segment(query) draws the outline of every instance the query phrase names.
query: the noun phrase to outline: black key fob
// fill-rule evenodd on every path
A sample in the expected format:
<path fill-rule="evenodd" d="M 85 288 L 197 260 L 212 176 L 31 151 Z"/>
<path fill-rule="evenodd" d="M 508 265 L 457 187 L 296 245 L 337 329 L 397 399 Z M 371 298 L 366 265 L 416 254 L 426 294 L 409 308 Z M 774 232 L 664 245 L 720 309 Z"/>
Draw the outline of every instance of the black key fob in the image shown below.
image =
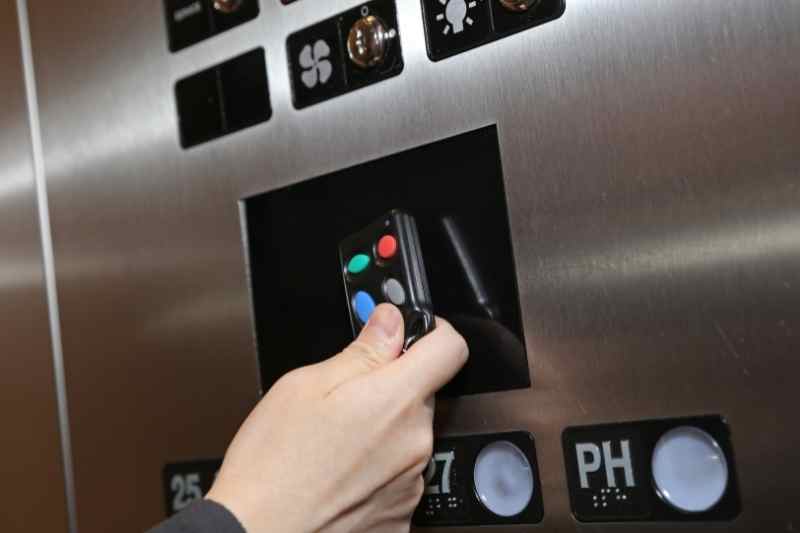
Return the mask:
<path fill-rule="evenodd" d="M 344 239 L 340 245 L 340 259 L 349 311 L 354 337 L 358 335 L 379 303 L 387 302 L 396 305 L 402 313 L 405 321 L 405 350 L 435 327 L 433 308 L 415 220 L 412 216 L 399 210 L 394 210 L 360 231 Z"/>

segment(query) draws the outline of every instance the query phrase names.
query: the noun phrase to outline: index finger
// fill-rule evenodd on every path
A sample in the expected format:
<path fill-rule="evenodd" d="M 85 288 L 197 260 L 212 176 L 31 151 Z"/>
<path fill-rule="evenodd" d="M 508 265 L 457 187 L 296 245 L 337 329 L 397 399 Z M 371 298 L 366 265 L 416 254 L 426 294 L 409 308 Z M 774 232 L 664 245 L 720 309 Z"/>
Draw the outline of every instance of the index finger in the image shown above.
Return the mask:
<path fill-rule="evenodd" d="M 468 359 L 469 352 L 467 344 L 463 337 L 445 320 L 437 317 L 436 328 L 414 344 L 405 354 L 382 369 L 388 375 L 388 379 L 392 380 L 405 390 L 424 398 L 430 397 L 447 384 L 463 367 Z"/>

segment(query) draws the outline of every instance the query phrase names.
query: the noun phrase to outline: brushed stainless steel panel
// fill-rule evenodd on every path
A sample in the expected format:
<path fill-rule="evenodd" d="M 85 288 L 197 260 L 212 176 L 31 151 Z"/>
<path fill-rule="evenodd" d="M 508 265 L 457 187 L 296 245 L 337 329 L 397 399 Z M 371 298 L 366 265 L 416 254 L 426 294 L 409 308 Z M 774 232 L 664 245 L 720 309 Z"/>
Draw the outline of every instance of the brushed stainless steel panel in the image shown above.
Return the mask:
<path fill-rule="evenodd" d="M 68 525 L 59 430 L 59 425 L 41 243 L 38 224 L 36 194 L 24 76 L 16 7 L 12 0 L 2 0 L 3 14 L 0 18 L 0 94 L 4 98 L 0 110 L 0 248 L 2 255 L 0 262 L 0 418 L 2 425 L 0 436 L 0 477 L 2 484 L 0 491 L 0 530 L 10 532 L 35 531 L 66 532 Z"/>
<path fill-rule="evenodd" d="M 168 54 L 160 1 L 146 0 L 133 5 L 40 3 L 30 5 L 54 233 L 75 450 L 80 531 L 137 530 L 163 516 L 159 474 L 164 461 L 218 454 L 259 394 L 236 201 L 240 198 L 492 123 L 499 124 L 527 341 L 535 384 L 533 389 L 464 399 L 443 404 L 443 432 L 527 429 L 536 434 L 544 485 L 545 531 L 612 531 L 620 526 L 578 526 L 569 514 L 560 435 L 567 425 L 708 413 L 727 415 L 733 428 L 744 510 L 738 521 L 718 528 L 733 531 L 791 531 L 800 521 L 792 497 L 800 454 L 793 378 L 798 372 L 800 224 L 800 3 L 794 0 L 650 0 L 573 0 L 560 20 L 435 64 L 426 57 L 419 1 L 399 0 L 399 23 L 406 65 L 402 76 L 300 112 L 292 108 L 284 42 L 288 33 L 356 4 L 352 0 L 306 1 L 287 6 L 264 0 L 258 20 L 176 55 Z M 256 46 L 266 47 L 274 113 L 269 123 L 189 151 L 180 150 L 172 92 L 174 80 Z M 664 529 L 635 524 L 633 531 Z"/>

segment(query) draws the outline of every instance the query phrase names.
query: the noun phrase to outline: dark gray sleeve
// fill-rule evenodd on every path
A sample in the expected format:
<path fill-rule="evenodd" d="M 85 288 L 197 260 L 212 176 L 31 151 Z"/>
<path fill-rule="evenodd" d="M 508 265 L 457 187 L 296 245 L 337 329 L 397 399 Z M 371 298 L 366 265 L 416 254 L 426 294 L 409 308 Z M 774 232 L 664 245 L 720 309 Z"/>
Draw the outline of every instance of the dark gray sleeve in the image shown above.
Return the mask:
<path fill-rule="evenodd" d="M 188 508 L 150 530 L 146 533 L 246 533 L 243 527 L 232 513 L 223 506 L 212 501 L 202 500 L 193 504 Z"/>

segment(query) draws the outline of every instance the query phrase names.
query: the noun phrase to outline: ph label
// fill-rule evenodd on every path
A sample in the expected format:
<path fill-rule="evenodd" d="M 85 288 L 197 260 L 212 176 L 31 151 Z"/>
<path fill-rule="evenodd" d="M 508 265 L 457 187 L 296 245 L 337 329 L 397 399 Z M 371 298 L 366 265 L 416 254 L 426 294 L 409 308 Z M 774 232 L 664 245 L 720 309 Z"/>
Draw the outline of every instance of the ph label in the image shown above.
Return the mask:
<path fill-rule="evenodd" d="M 616 456 L 612 450 L 612 441 L 603 441 L 601 447 L 594 443 L 580 443 L 575 446 L 581 488 L 590 489 L 589 474 L 599 472 L 604 466 L 605 478 L 605 487 L 614 488 L 618 486 L 617 481 L 616 470 L 620 469 L 624 476 L 624 486 L 629 487 L 635 487 L 634 475 L 629 438 L 618 442 L 620 454 Z"/>
<path fill-rule="evenodd" d="M 564 435 L 564 448 L 572 505 L 577 518 L 584 521 L 627 520 L 645 516 L 650 510 L 648 489 L 646 485 L 647 471 L 640 436 L 636 430 L 597 428 L 567 430 Z"/>

